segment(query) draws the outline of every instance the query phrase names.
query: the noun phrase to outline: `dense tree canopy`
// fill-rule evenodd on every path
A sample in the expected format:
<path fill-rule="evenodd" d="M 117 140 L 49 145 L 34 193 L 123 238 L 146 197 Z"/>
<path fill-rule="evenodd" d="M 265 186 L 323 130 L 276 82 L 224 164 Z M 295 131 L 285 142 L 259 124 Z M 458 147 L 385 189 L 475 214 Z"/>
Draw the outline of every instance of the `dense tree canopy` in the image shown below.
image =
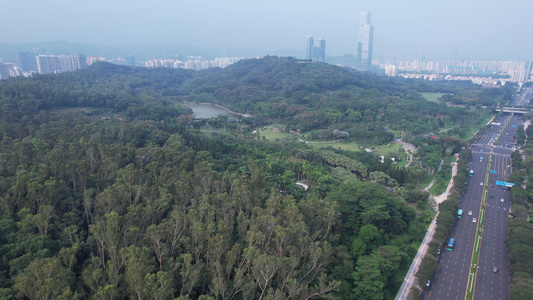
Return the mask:
<path fill-rule="evenodd" d="M 451 137 L 427 143 L 420 152 L 420 164 L 411 170 L 400 170 L 389 163 L 379 163 L 374 154 L 329 148 L 316 150 L 296 141 L 272 142 L 255 139 L 243 129 L 224 134 L 205 134 L 197 130 L 182 101 L 214 102 L 241 112 L 253 113 L 254 117 L 238 120 L 240 125 L 279 120 L 292 129 L 308 130 L 309 137 L 351 139 L 377 144 L 393 139 L 392 129 L 418 134 L 450 124 L 463 124 L 465 109 L 427 102 L 408 86 L 397 86 L 397 80 L 364 75 L 324 64 L 299 63 L 296 59 L 269 57 L 257 60 L 246 60 L 227 68 L 194 73 L 186 70 L 130 68 L 98 63 L 86 70 L 56 75 L 38 75 L 32 78 L 14 78 L 0 82 L 0 245 L 0 295 L 4 298 L 54 299 L 150 298 L 161 299 L 307 299 L 311 298 L 376 299 L 393 297 L 416 250 L 411 246 L 422 239 L 425 220 L 406 199 L 399 186 L 420 179 L 419 168 L 435 169 L 438 155 L 450 155 L 462 144 Z M 420 202 L 425 195 L 406 193 L 409 202 Z M 301 180 L 309 185 L 307 192 L 295 183 Z"/>

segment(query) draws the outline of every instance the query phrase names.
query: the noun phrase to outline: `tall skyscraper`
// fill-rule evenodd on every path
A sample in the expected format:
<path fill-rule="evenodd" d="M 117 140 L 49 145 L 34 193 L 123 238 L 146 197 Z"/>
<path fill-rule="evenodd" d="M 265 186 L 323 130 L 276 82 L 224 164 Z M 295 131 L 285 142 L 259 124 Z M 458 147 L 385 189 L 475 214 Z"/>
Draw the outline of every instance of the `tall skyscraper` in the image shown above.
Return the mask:
<path fill-rule="evenodd" d="M 309 36 L 308 35 L 306 42 L 306 59 L 311 60 L 312 60 L 313 57 L 313 53 L 314 41 L 313 37 Z"/>
<path fill-rule="evenodd" d="M 372 62 L 373 40 L 374 27 L 371 24 L 371 13 L 366 11 L 360 13 L 360 20 L 359 33 L 357 53 L 357 57 L 359 65 L 362 69 L 369 70 L 371 67 Z"/>
<path fill-rule="evenodd" d="M 326 41 L 322 39 L 319 39 L 320 49 L 320 60 L 321 62 L 325 62 L 325 53 L 326 45 Z"/>
<path fill-rule="evenodd" d="M 306 46 L 306 59 L 311 60 L 317 62 L 325 62 L 325 53 L 326 41 L 322 39 L 319 39 L 319 46 L 314 46 L 314 41 L 313 37 L 309 36 L 307 37 Z"/>

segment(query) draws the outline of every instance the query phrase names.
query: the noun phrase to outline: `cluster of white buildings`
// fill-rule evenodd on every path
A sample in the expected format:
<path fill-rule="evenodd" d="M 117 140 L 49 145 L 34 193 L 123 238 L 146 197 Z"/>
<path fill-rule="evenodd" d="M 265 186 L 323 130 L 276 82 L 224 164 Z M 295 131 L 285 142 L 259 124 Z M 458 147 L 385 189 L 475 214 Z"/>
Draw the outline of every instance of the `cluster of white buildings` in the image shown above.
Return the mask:
<path fill-rule="evenodd" d="M 43 74 L 52 74 L 64 72 L 68 72 L 81 69 L 85 69 L 87 66 L 86 59 L 84 55 L 37 55 L 36 57 L 38 73 Z"/>
<path fill-rule="evenodd" d="M 4 62 L 0 62 L 0 79 L 7 79 L 8 77 L 25 76 L 30 76 L 35 73 L 46 74 L 55 74 L 64 72 L 68 72 L 80 69 L 85 69 L 87 66 L 87 61 L 84 55 L 71 54 L 53 55 L 40 54 L 36 55 L 28 52 L 20 52 L 16 63 Z"/>
<path fill-rule="evenodd" d="M 0 62 L 0 79 L 6 79 L 10 77 L 22 76 L 23 74 L 21 70 L 17 68 L 15 64 L 7 62 Z"/>
<path fill-rule="evenodd" d="M 168 59 L 157 59 L 147 60 L 145 63 L 145 67 L 150 68 L 156 68 L 160 67 L 171 68 L 178 68 L 196 70 L 202 70 L 216 67 L 220 68 L 224 68 L 242 59 L 238 57 L 230 57 L 216 58 L 212 60 L 202 60 L 202 58 L 197 56 L 189 56 L 187 61 L 176 60 Z"/>
<path fill-rule="evenodd" d="M 120 57 L 112 59 L 107 59 L 101 56 L 97 57 L 92 56 L 87 58 L 83 55 L 69 54 L 55 55 L 37 54 L 26 52 L 20 52 L 16 63 L 4 62 L 0 61 L 0 79 L 7 79 L 8 77 L 25 76 L 30 76 L 35 73 L 46 74 L 54 74 L 82 69 L 86 68 L 96 62 L 104 61 L 119 65 L 134 66 L 138 66 L 133 56 L 127 56 L 125 59 Z M 219 68 L 224 68 L 242 59 L 239 57 L 228 57 L 216 58 L 212 60 L 205 60 L 198 56 L 189 56 L 187 61 L 171 59 L 154 59 L 145 61 L 144 66 L 148 68 L 166 67 L 167 68 L 178 68 L 196 70 L 200 70 L 218 67 Z"/>
<path fill-rule="evenodd" d="M 508 76 L 505 78 L 499 78 L 500 82 L 511 82 L 522 83 L 530 81 L 533 62 L 513 61 L 497 61 L 457 60 L 427 61 L 416 59 L 400 61 L 389 60 L 386 64 L 381 67 L 385 69 L 385 74 L 389 76 L 400 76 L 408 78 L 419 78 L 429 80 L 471 80 L 475 83 L 484 84 L 492 82 L 491 75 L 499 75 L 494 77 Z"/>

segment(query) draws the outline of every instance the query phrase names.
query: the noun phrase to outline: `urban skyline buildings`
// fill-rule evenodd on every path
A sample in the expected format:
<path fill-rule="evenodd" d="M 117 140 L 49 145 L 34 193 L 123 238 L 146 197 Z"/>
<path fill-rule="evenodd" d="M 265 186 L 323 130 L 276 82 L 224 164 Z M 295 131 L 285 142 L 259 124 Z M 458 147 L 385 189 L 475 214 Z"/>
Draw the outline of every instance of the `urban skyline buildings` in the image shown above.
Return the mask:
<path fill-rule="evenodd" d="M 374 28 L 371 24 L 371 13 L 367 11 L 360 12 L 360 23 L 358 32 L 359 34 L 357 50 L 357 60 L 359 67 L 365 70 L 370 70 L 372 63 L 373 41 Z"/>
<path fill-rule="evenodd" d="M 314 38 L 310 36 L 308 36 L 306 42 L 306 59 L 311 60 L 317 62 L 325 62 L 325 55 L 326 41 L 323 39 L 319 39 L 319 46 L 314 46 Z"/>
<path fill-rule="evenodd" d="M 80 69 L 86 69 L 87 65 L 86 59 L 84 55 L 36 55 L 37 69 L 39 74 L 52 74 L 72 71 Z"/>

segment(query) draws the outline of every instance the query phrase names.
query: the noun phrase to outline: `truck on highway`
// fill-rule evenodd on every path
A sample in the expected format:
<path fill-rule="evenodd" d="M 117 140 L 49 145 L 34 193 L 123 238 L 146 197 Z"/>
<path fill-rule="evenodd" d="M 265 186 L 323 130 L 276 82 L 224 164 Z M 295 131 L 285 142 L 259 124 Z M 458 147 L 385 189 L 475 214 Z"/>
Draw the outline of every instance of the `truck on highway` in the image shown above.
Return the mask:
<path fill-rule="evenodd" d="M 450 238 L 447 246 L 447 250 L 452 251 L 453 251 L 453 247 L 454 247 L 455 240 L 454 238 Z"/>
<path fill-rule="evenodd" d="M 474 170 L 472 170 L 474 169 L 470 170 L 470 176 L 473 176 L 474 174 Z"/>
<path fill-rule="evenodd" d="M 461 218 L 462 216 L 463 210 L 462 209 L 458 209 L 457 216 L 457 218 Z"/>
<path fill-rule="evenodd" d="M 480 156 L 480 162 L 483 162 L 483 158 L 484 157 Z"/>

